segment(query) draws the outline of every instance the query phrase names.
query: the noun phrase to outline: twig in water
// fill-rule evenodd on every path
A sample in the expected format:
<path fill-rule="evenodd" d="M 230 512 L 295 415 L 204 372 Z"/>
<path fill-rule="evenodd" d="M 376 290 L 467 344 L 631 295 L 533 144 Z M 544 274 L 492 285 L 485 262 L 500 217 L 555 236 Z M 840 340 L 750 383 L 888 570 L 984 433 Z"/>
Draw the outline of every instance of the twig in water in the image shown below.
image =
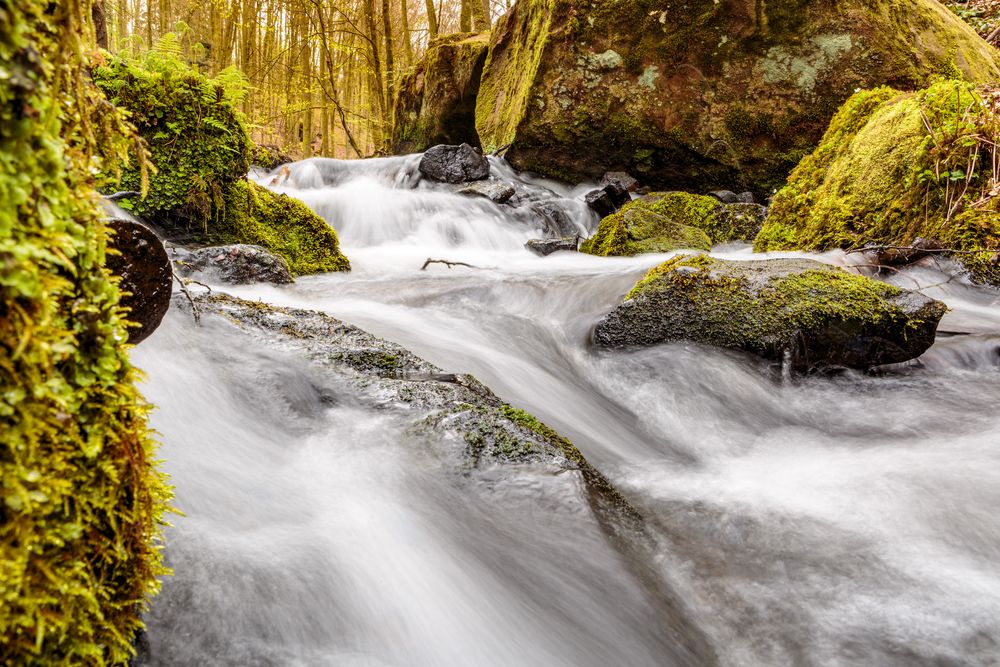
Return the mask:
<path fill-rule="evenodd" d="M 482 267 L 475 266 L 464 262 L 454 262 L 445 260 L 428 258 L 423 265 L 420 270 L 425 271 L 428 265 L 437 263 L 444 264 L 450 269 L 455 266 L 463 266 L 477 269 Z"/>
<path fill-rule="evenodd" d="M 188 284 L 196 284 L 206 288 L 211 295 L 211 287 L 205 284 L 195 280 L 182 278 L 177 273 L 172 271 L 173 278 L 179 283 L 181 291 L 184 294 L 191 306 L 194 319 L 196 324 L 200 325 L 200 311 L 188 288 Z"/>

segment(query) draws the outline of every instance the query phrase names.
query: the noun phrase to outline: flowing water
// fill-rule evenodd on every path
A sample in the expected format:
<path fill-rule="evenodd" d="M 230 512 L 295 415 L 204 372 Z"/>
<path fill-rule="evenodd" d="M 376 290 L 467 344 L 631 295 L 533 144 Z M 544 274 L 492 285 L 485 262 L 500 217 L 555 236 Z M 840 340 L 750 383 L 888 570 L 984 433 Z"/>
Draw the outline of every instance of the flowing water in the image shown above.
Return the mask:
<path fill-rule="evenodd" d="M 293 285 L 226 288 L 238 296 L 323 311 L 404 346 L 450 372 L 472 372 L 500 396 L 566 434 L 644 515 L 655 543 L 651 550 L 616 550 L 590 516 L 578 511 L 582 488 L 556 477 L 540 490 L 501 475 L 490 493 L 447 477 L 390 417 L 347 401 L 320 400 L 343 389 L 322 384 L 307 363 L 248 344 L 218 322 L 198 327 L 177 311 L 133 356 L 149 377 L 144 391 L 158 407 L 153 419 L 182 512 L 168 532 L 167 558 L 176 571 L 149 615 L 150 664 L 247 665 L 830 665 L 1000 665 L 1000 303 L 1000 293 L 948 279 L 948 267 L 931 262 L 892 279 L 905 288 L 917 286 L 951 306 L 937 344 L 918 361 L 873 374 L 788 378 L 777 368 L 745 355 L 684 343 L 626 352 L 595 351 L 587 342 L 592 326 L 660 256 L 598 258 L 566 253 L 539 258 L 522 248 L 540 226 L 528 203 L 546 201 L 562 209 L 582 233 L 596 226 L 579 189 L 517 175 L 497 160 L 492 170 L 518 185 L 518 210 L 419 181 L 415 156 L 350 163 L 317 159 L 292 165 L 286 175 L 257 174 L 258 181 L 304 200 L 336 228 L 354 269 L 350 274 L 303 277 Z M 665 628 L 663 599 L 651 594 L 637 571 L 653 571 L 712 650 L 690 653 Z M 720 256 L 752 259 L 747 247 L 716 248 Z M 421 266 L 429 258 L 466 262 L 474 267 Z M 856 260 L 833 252 L 818 259 L 841 264 Z"/>

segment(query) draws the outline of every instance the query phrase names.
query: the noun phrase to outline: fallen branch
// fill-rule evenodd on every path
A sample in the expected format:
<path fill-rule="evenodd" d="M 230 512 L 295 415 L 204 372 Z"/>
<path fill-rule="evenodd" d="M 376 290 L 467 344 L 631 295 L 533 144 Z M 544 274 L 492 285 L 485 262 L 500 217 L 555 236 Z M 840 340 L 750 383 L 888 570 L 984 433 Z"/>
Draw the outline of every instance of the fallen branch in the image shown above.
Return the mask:
<path fill-rule="evenodd" d="M 423 265 L 420 270 L 423 271 L 431 264 L 445 264 L 450 269 L 455 266 L 462 266 L 470 268 L 478 269 L 483 267 L 476 266 L 463 262 L 454 262 L 445 260 L 428 258 Z"/>
<path fill-rule="evenodd" d="M 200 325 L 200 311 L 188 288 L 188 284 L 196 284 L 206 288 L 209 294 L 212 292 L 211 287 L 198 281 L 183 278 L 174 271 L 172 271 L 173 278 L 177 281 L 183 294 L 184 294 L 192 308 L 192 313 L 196 324 Z"/>

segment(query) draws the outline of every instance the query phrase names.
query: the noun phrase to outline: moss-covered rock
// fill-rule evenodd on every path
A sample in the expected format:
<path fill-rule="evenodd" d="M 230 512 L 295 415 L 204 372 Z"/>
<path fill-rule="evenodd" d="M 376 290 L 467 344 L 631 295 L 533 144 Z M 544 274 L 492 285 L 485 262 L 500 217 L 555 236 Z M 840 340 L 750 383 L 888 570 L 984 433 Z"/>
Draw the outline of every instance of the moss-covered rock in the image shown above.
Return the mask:
<path fill-rule="evenodd" d="M 864 368 L 909 360 L 922 354 L 934 341 L 937 324 L 947 308 L 933 299 L 811 260 L 724 261 L 701 255 L 681 255 L 651 270 L 628 294 L 623 302 L 595 327 L 594 342 L 604 346 L 650 345 L 663 342 L 684 340 L 749 351 L 777 361 L 787 357 L 798 370 L 834 366 Z"/>
<path fill-rule="evenodd" d="M 581 246 L 581 252 L 604 256 L 626 256 L 654 252 L 665 252 L 681 248 L 709 250 L 713 244 L 752 240 L 757 234 L 763 221 L 762 207 L 754 204 L 721 204 L 716 198 L 681 192 L 670 192 L 647 195 L 626 205 L 618 212 L 602 219 L 596 233 Z"/>
<path fill-rule="evenodd" d="M 149 178 L 149 195 L 126 202 L 135 212 L 151 221 L 171 240 L 202 243 L 260 245 L 285 259 L 294 274 L 349 270 L 349 262 L 340 251 L 335 230 L 302 203 L 286 196 L 275 194 L 247 180 L 252 145 L 245 126 L 222 82 L 209 79 L 180 63 L 165 59 L 138 63 L 119 58 L 95 69 L 94 79 L 115 105 L 128 111 L 147 146 L 157 172 Z M 140 190 L 144 178 L 138 169 L 126 169 L 116 185 L 123 190 Z"/>
<path fill-rule="evenodd" d="M 146 423 L 147 406 L 134 386 L 135 375 L 124 344 L 127 327 L 116 284 L 104 267 L 108 234 L 98 210 L 93 167 L 122 160 L 129 132 L 117 113 L 88 82 L 80 56 L 90 3 L 57 3 L 23 0 L 0 3 L 0 254 L 0 663 L 7 665 L 127 665 L 147 598 L 158 590 L 157 577 L 164 573 L 158 546 L 160 523 L 169 492 L 155 465 L 155 447 Z"/>
<path fill-rule="evenodd" d="M 994 49 L 936 0 L 844 0 L 836 3 L 819 0 L 696 0 L 668 5 L 650 0 L 521 0 L 495 25 L 477 104 L 476 126 L 485 151 L 511 146 L 506 155 L 514 166 L 569 181 L 597 177 L 608 169 L 625 168 L 652 186 L 707 191 L 721 187 L 753 188 L 759 194 L 781 184 L 793 166 L 815 146 L 837 109 L 856 89 L 888 84 L 907 89 L 923 88 L 935 75 L 955 73 L 977 83 L 1000 78 Z"/>
<path fill-rule="evenodd" d="M 458 33 L 440 38 L 431 42 L 424 57 L 401 81 L 395 105 L 392 149 L 397 154 L 421 152 L 434 145 L 466 143 L 479 146 L 475 125 L 475 109 L 479 86 L 489 44 L 489 34 Z"/>
<path fill-rule="evenodd" d="M 940 81 L 924 91 L 903 94 L 886 87 L 855 93 L 834 118 L 819 147 L 794 170 L 787 186 L 776 195 L 765 225 L 755 242 L 756 250 L 852 248 L 867 244 L 908 245 L 918 238 L 935 239 L 945 247 L 965 251 L 983 248 L 989 251 L 956 256 L 978 280 L 1000 284 L 996 254 L 1000 249 L 1000 184 L 994 178 L 995 143 L 1000 141 L 1000 105 L 995 91 L 980 89 L 959 81 Z"/>

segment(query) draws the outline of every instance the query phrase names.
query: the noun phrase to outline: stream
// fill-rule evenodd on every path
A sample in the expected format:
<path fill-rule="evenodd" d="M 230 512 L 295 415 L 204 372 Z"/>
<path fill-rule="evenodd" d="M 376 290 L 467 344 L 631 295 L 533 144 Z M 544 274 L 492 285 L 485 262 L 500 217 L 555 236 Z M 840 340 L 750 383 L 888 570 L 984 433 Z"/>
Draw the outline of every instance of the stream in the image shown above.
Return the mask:
<path fill-rule="evenodd" d="M 310 364 L 238 339 L 232 328 L 195 322 L 177 309 L 131 356 L 147 377 L 142 391 L 157 408 L 151 416 L 181 512 L 167 532 L 166 561 L 175 570 L 147 615 L 149 650 L 145 665 L 535 666 L 754 665 L 998 665 L 1000 655 L 1000 293 L 949 278 L 947 262 L 930 260 L 891 278 L 900 287 L 920 288 L 949 305 L 937 343 L 919 360 L 871 374 L 789 377 L 769 363 L 747 355 L 685 343 L 628 351 L 599 351 L 587 343 L 592 327 L 648 269 L 669 255 L 603 259 L 570 252 L 537 258 L 523 244 L 540 236 L 530 202 L 554 204 L 586 236 L 598 223 L 581 199 L 593 184 L 571 187 L 522 175 L 492 157 L 493 173 L 517 185 L 519 209 L 455 193 L 456 188 L 419 180 L 416 155 L 354 162 L 314 159 L 289 165 L 288 177 L 256 173 L 257 181 L 305 201 L 337 229 L 353 272 L 299 278 L 294 285 L 218 287 L 241 298 L 322 311 L 407 348 L 450 373 L 470 372 L 507 402 L 524 409 L 569 438 L 644 516 L 655 546 L 644 551 L 619 550 L 590 516 L 577 510 L 580 487 L 557 475 L 539 488 L 501 470 L 490 493 L 442 473 L 433 455 L 413 445 L 393 417 L 346 401 L 318 402 Z M 653 571 L 712 651 L 681 651 L 661 598 L 651 594 L 638 571 Z M 745 246 L 727 246 L 713 254 L 738 259 L 761 258 Z M 835 251 L 811 257 L 837 265 L 862 261 Z M 427 258 L 465 262 L 477 268 L 433 264 L 420 271 Z"/>

